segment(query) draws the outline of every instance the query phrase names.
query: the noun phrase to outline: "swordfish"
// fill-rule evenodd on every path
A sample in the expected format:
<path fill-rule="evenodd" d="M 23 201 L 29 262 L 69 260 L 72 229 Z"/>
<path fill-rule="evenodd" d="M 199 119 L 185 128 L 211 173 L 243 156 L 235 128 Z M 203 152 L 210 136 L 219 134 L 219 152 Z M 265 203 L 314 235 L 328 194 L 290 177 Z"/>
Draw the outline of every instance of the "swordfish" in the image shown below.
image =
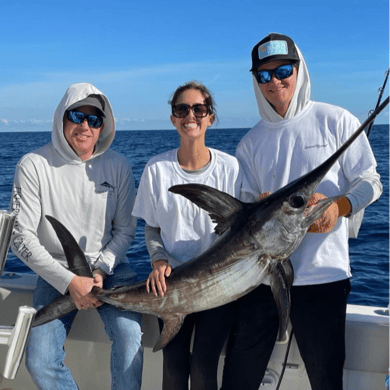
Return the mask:
<path fill-rule="evenodd" d="M 315 206 L 308 207 L 309 202 L 320 182 L 340 156 L 357 138 L 384 108 L 390 102 L 388 97 L 378 108 L 333 155 L 315 169 L 292 182 L 266 198 L 252 203 L 244 203 L 227 194 L 210 187 L 198 184 L 176 185 L 168 190 L 183 196 L 208 212 L 212 220 L 216 223 L 215 232 L 221 237 L 204 253 L 175 268 L 166 280 L 167 290 L 163 297 L 157 297 L 146 291 L 146 281 L 134 285 L 105 290 L 94 287 L 92 293 L 100 300 L 122 309 L 156 315 L 164 321 L 164 327 L 154 348 L 154 352 L 165 347 L 179 331 L 186 315 L 224 305 L 241 297 L 253 290 L 268 279 L 278 309 L 279 321 L 279 340 L 283 337 L 288 324 L 291 303 L 290 296 L 290 289 L 293 282 L 293 269 L 289 258 L 304 237 L 310 225 L 335 201 L 344 195 L 322 199 Z"/>
<path fill-rule="evenodd" d="M 293 270 L 289 258 L 301 241 L 310 225 L 336 200 L 342 196 L 320 200 L 315 206 L 307 207 L 308 203 L 320 182 L 335 162 L 385 107 L 390 102 L 388 97 L 336 152 L 317 168 L 287 185 L 264 199 L 253 203 L 243 203 L 227 194 L 206 186 L 197 184 L 171 186 L 170 191 L 184 196 L 208 212 L 217 225 L 215 231 L 221 237 L 203 254 L 174 269 L 170 277 L 166 279 L 167 291 L 163 297 L 157 297 L 146 291 L 146 280 L 134 285 L 105 290 L 94 287 L 92 292 L 100 300 L 122 309 L 156 315 L 164 321 L 164 327 L 153 351 L 163 349 L 178 332 L 186 315 L 220 306 L 235 300 L 245 295 L 268 279 L 278 308 L 279 320 L 279 337 L 283 336 L 288 324 L 290 309 L 290 289 L 293 282 Z M 58 221 L 47 215 L 63 247 L 70 267 L 78 275 L 90 276 L 89 266 L 81 249 L 69 231 Z M 66 295 L 57 299 L 37 313 L 33 326 L 40 325 L 60 317 L 76 309 L 70 296 Z"/>

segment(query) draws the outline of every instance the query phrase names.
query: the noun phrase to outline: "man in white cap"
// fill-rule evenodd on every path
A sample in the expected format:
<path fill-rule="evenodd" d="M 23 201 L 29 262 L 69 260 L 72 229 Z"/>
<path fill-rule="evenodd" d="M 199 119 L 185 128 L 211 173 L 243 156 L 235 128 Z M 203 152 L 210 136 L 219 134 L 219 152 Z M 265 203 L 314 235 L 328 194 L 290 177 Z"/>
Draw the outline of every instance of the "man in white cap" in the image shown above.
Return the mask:
<path fill-rule="evenodd" d="M 107 97 L 91 84 L 81 83 L 70 86 L 58 106 L 54 116 L 51 142 L 21 158 L 16 168 L 11 206 L 17 216 L 11 243 L 12 250 L 22 261 L 39 275 L 33 298 L 34 305 L 37 309 L 47 305 L 60 296 L 69 292 L 78 310 L 97 309 L 105 325 L 105 329 L 112 343 L 111 362 L 112 388 L 139 390 L 141 386 L 143 355 L 141 342 L 140 313 L 121 311 L 110 305 L 103 305 L 90 292 L 94 286 L 109 288 L 114 286 L 134 284 L 136 277 L 125 256 L 135 235 L 137 220 L 131 215 L 135 197 L 135 186 L 131 167 L 126 158 L 110 149 L 115 133 L 115 124 L 113 112 Z M 78 386 L 64 362 L 65 357 L 64 344 L 77 312 L 75 311 L 60 318 L 32 329 L 26 352 L 26 366 L 35 384 L 39 389 L 52 390 L 77 390 Z M 50 215 L 62 223 L 72 234 L 82 249 L 92 269 L 93 278 L 78 276 L 69 270 L 60 242 L 45 215 Z"/>
<path fill-rule="evenodd" d="M 290 259 L 294 269 L 294 281 L 291 291 L 291 322 L 298 346 L 313 390 L 341 390 L 343 369 L 345 357 L 345 325 L 347 298 L 350 291 L 350 280 L 351 274 L 348 249 L 348 234 L 356 235 L 359 228 L 364 208 L 379 198 L 382 188 L 376 169 L 376 162 L 366 136 L 362 134 L 332 167 L 319 186 L 313 200 L 343 194 L 347 194 L 332 205 L 322 218 L 316 221 Z M 248 201 L 255 201 L 260 194 L 272 193 L 318 166 L 336 151 L 360 125 L 358 119 L 341 107 L 310 101 L 310 80 L 305 61 L 297 45 L 288 36 L 271 33 L 255 45 L 252 51 L 252 73 L 256 98 L 262 120 L 242 139 L 237 148 L 237 156 L 244 170 L 245 178 L 242 189 L 242 199 Z M 237 316 L 228 347 L 223 378 L 222 390 L 258 390 L 263 377 L 277 337 L 279 319 L 276 305 L 269 285 L 260 285 L 257 289 L 237 301 Z"/>

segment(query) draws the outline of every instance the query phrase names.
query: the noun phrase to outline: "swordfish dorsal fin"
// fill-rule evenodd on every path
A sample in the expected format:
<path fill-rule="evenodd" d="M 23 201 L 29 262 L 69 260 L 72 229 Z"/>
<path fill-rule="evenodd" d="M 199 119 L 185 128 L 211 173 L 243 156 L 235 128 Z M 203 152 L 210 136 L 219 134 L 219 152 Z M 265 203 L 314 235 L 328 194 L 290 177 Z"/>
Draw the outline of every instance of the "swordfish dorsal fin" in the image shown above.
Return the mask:
<path fill-rule="evenodd" d="M 215 229 L 216 234 L 221 235 L 231 227 L 235 219 L 234 216 L 236 213 L 244 208 L 244 203 L 241 202 L 228 194 L 206 185 L 198 184 L 188 184 L 184 185 L 176 185 L 169 188 L 169 191 L 181 195 L 185 197 L 209 213 L 210 217 L 217 225 Z"/>
<path fill-rule="evenodd" d="M 83 252 L 76 241 L 72 235 L 65 227 L 65 226 L 52 216 L 46 215 L 46 219 L 51 223 L 62 246 L 68 263 L 69 269 L 78 276 L 93 277 L 90 267 L 87 261 Z"/>
<path fill-rule="evenodd" d="M 159 338 L 158 339 L 153 350 L 155 352 L 159 350 L 164 348 L 176 335 L 179 331 L 182 325 L 186 315 L 178 314 L 172 314 L 170 315 L 162 315 L 161 317 L 164 322 L 164 326 Z"/>

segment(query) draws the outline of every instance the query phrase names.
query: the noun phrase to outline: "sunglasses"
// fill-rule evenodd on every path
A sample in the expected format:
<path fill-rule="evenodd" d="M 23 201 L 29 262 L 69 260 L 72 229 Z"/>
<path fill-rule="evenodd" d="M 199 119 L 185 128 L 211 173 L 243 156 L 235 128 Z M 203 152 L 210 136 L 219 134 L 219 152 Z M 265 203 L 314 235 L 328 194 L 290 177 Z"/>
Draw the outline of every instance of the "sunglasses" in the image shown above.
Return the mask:
<path fill-rule="evenodd" d="M 180 118 L 184 118 L 189 114 L 190 108 L 196 118 L 201 118 L 205 117 L 209 114 L 209 110 L 208 105 L 204 104 L 196 104 L 192 106 L 190 106 L 187 104 L 179 104 L 175 105 L 172 105 L 172 113 L 175 117 Z"/>
<path fill-rule="evenodd" d="M 261 84 L 265 84 L 271 81 L 274 74 L 278 80 L 282 80 L 285 79 L 289 77 L 293 74 L 293 69 L 294 65 L 292 64 L 285 64 L 287 65 L 282 65 L 274 69 L 270 70 L 262 70 L 255 72 L 255 74 L 257 81 Z"/>
<path fill-rule="evenodd" d="M 103 119 L 101 116 L 86 114 L 80 111 L 72 110 L 71 111 L 67 111 L 67 116 L 68 120 L 76 124 L 82 124 L 85 119 L 87 119 L 88 126 L 91 128 L 97 128 L 101 127 L 103 123 Z"/>

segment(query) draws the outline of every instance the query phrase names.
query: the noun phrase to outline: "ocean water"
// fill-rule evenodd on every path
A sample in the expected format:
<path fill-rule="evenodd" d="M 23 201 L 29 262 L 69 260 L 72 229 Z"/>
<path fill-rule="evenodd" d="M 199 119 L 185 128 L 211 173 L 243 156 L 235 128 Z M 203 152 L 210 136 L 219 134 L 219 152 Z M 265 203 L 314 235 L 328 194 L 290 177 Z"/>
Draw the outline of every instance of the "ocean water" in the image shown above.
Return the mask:
<path fill-rule="evenodd" d="M 369 139 L 378 163 L 378 168 L 384 188 L 383 197 L 366 209 L 365 216 L 358 239 L 350 240 L 351 265 L 353 274 L 352 281 L 352 291 L 349 298 L 349 303 L 384 307 L 389 305 L 389 149 L 389 127 L 385 125 L 374 125 Z M 118 131 L 112 148 L 126 156 L 132 165 L 136 183 L 138 185 L 144 166 L 150 157 L 178 146 L 179 142 L 178 136 L 175 130 L 159 130 L 155 131 Z M 26 132 L 0 133 L 0 209 L 8 209 L 15 166 L 20 157 L 26 153 L 50 141 L 51 132 Z M 143 235 L 143 221 L 139 220 L 136 237 L 127 255 L 140 280 L 146 279 L 150 271 L 149 257 L 145 247 Z M 207 145 L 234 155 L 237 143 L 249 129 L 209 129 L 207 137 Z M 10 252 L 5 267 L 5 272 L 32 272 Z"/>

